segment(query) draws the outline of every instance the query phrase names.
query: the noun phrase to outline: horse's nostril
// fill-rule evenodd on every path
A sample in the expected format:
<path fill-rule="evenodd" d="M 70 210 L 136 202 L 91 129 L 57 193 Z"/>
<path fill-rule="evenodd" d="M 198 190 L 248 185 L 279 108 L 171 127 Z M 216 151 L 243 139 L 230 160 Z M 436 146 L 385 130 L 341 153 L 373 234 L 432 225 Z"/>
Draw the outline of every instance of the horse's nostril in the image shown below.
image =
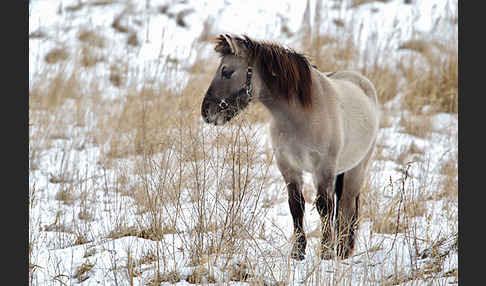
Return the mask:
<path fill-rule="evenodd" d="M 220 108 L 225 109 L 229 106 L 228 105 L 224 99 L 222 99 L 219 104 Z"/>

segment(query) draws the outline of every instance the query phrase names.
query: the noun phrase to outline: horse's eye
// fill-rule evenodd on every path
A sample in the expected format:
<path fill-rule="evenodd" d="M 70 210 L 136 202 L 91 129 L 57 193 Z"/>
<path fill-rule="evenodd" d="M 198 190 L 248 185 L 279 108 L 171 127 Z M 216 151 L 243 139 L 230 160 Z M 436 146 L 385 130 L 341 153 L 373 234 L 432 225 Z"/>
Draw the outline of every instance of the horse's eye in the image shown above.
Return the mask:
<path fill-rule="evenodd" d="M 222 72 L 222 76 L 227 79 L 231 78 L 232 74 L 233 74 L 234 70 L 229 70 L 229 71 L 224 68 L 226 67 L 223 67 Z"/>

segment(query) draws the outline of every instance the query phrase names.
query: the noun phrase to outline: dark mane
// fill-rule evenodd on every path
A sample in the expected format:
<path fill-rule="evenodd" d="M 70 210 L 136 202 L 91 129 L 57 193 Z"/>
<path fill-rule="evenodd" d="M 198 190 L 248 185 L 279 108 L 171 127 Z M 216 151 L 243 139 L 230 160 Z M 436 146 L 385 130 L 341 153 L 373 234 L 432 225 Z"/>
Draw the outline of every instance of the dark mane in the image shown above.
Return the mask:
<path fill-rule="evenodd" d="M 244 34 L 243 38 L 237 37 L 232 37 L 233 41 L 236 41 L 238 45 L 241 45 L 247 54 L 249 61 L 255 63 L 261 72 L 263 80 L 271 90 L 276 90 L 288 103 L 296 97 L 303 107 L 312 107 L 311 88 L 312 81 L 311 76 L 311 64 L 306 56 L 297 52 L 292 49 L 286 48 L 276 43 L 252 40 Z M 221 35 L 216 40 L 215 50 L 222 55 L 233 54 L 231 48 L 224 37 Z"/>

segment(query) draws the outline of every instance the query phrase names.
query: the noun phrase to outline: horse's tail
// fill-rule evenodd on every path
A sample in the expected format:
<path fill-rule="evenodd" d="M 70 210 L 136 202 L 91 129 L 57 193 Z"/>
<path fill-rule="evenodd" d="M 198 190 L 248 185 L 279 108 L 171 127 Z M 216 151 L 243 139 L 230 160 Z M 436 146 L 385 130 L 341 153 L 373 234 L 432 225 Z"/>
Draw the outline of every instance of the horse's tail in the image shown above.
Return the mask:
<path fill-rule="evenodd" d="M 336 176 L 335 188 L 335 192 L 338 200 L 338 202 L 341 197 L 342 196 L 344 180 L 344 173 L 341 173 Z"/>

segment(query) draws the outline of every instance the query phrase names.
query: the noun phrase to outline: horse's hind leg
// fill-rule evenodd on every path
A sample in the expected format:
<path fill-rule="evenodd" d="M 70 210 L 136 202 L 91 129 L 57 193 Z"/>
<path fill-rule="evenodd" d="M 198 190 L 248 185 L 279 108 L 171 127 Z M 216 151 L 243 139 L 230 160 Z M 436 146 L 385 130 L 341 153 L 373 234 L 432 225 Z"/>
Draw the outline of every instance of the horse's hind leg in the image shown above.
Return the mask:
<path fill-rule="evenodd" d="M 293 219 L 294 229 L 294 238 L 295 240 L 291 252 L 291 258 L 298 260 L 302 260 L 305 258 L 306 240 L 303 224 L 303 218 L 305 210 L 305 201 L 302 192 L 303 181 L 302 178 L 302 172 L 297 171 L 290 168 L 283 162 L 277 158 L 277 164 L 286 183 L 287 187 L 289 208 Z"/>
<path fill-rule="evenodd" d="M 344 259 L 349 257 L 353 251 L 355 244 L 356 231 L 357 231 L 359 224 L 358 218 L 359 204 L 359 194 L 368 174 L 368 167 L 372 151 L 371 149 L 366 157 L 355 167 L 345 173 L 343 178 L 342 193 L 338 202 L 338 211 L 336 224 L 338 241 L 337 246 L 337 254 L 339 257 Z"/>
<path fill-rule="evenodd" d="M 349 192 L 346 196 L 342 197 L 338 204 L 338 210 L 336 226 L 337 230 L 337 237 L 338 241 L 337 246 L 337 253 L 338 257 L 344 259 L 349 257 L 353 251 L 355 243 L 355 233 L 358 227 L 359 196 L 359 193 L 352 195 Z M 349 175 L 347 172 L 345 176 Z M 349 188 L 346 190 L 349 191 Z"/>

